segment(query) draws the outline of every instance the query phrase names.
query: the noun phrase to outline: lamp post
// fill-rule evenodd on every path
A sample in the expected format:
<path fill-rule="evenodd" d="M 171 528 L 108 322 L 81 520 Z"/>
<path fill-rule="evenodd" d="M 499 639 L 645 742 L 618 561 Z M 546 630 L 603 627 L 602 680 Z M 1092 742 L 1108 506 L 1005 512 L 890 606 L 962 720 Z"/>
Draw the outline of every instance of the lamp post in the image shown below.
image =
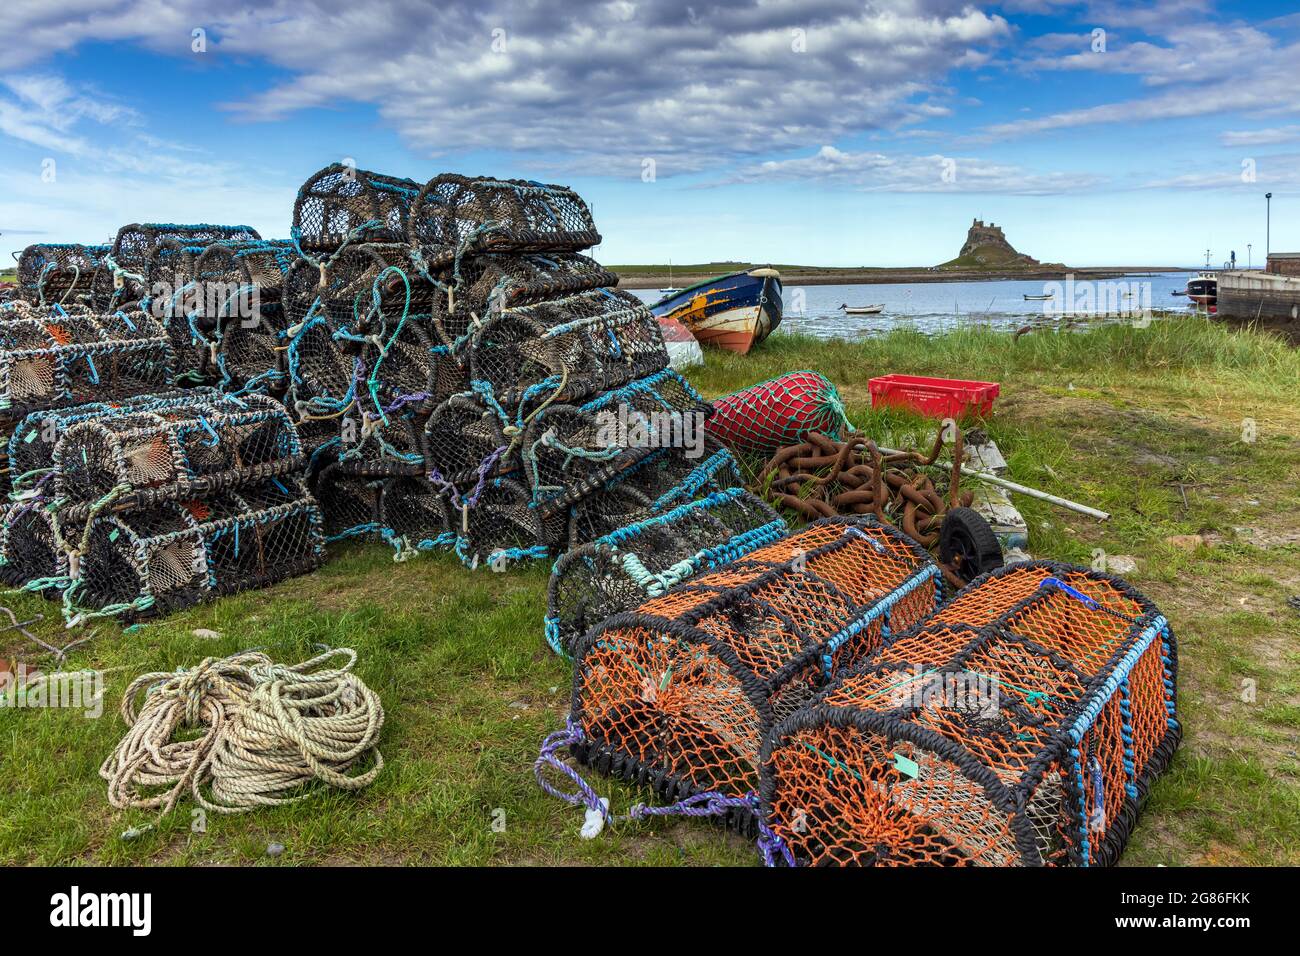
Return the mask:
<path fill-rule="evenodd" d="M 1271 201 L 1272 193 L 1268 191 L 1265 195 L 1266 201 L 1266 262 L 1271 248 Z"/>
<path fill-rule="evenodd" d="M 1247 250 L 1248 248 L 1248 271 L 1252 269 L 1252 259 L 1251 254 L 1252 244 L 1248 243 Z"/>

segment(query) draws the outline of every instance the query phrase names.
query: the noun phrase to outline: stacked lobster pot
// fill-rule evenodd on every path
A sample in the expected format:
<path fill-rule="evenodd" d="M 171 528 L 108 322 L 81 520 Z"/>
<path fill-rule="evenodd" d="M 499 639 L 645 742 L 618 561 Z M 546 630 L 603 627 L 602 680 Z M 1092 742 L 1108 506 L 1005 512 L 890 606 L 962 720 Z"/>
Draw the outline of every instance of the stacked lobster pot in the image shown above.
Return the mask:
<path fill-rule="evenodd" d="M 85 305 L 89 303 L 93 278 L 103 259 L 112 250 L 109 245 L 68 244 L 37 244 L 29 246 L 20 254 L 17 268 L 18 294 L 21 299 L 33 305 Z"/>
<path fill-rule="evenodd" d="M 0 574 L 7 583 L 61 598 L 69 625 L 89 617 L 116 616 L 125 620 L 173 611 L 214 596 L 268 584 L 316 568 L 324 556 L 320 512 L 305 486 L 303 453 L 295 427 L 281 404 L 266 395 L 233 396 L 208 387 L 139 395 L 123 400 L 32 412 L 19 422 L 9 442 L 10 471 L 15 477 L 13 499 L 0 534 Z"/>
<path fill-rule="evenodd" d="M 98 262 L 91 280 L 90 303 L 97 312 L 105 313 L 131 307 L 152 295 L 152 281 L 164 281 L 167 274 L 164 264 L 171 262 L 173 271 L 184 271 L 185 262 L 204 247 L 217 241 L 247 241 L 260 239 L 259 233 L 249 227 L 203 224 L 136 223 L 120 228 L 110 248 Z M 157 270 L 158 280 L 150 276 L 151 269 Z"/>
<path fill-rule="evenodd" d="M 197 383 L 214 384 L 231 393 L 258 392 L 283 397 L 287 386 L 283 357 L 283 342 L 287 325 L 281 303 L 283 279 L 295 258 L 290 241 L 224 237 L 212 242 L 173 238 L 159 242 L 150 253 L 146 273 L 150 292 L 141 303 L 164 322 L 190 379 Z"/>
<path fill-rule="evenodd" d="M 306 458 L 296 425 L 280 402 L 288 387 L 284 354 L 287 325 L 280 295 L 295 255 L 293 243 L 266 241 L 245 226 L 137 224 L 120 229 L 111 247 L 33 246 L 21 257 L 24 300 L 0 309 L 0 436 L 5 440 L 4 490 L 10 499 L 0 536 L 0 574 L 8 583 L 62 599 L 69 623 L 91 616 L 135 617 L 171 611 L 215 595 L 267 584 L 315 568 L 324 556 L 321 514 L 305 483 Z"/>
<path fill-rule="evenodd" d="M 111 400 L 170 386 L 176 358 L 160 323 L 141 311 L 96 315 L 84 306 L 34 306 L 20 300 L 0 305 L 0 440 L 8 440 L 16 424 L 33 411 L 71 406 L 93 400 Z M 0 485 L 6 492 L 12 479 L 8 469 L 3 469 Z"/>
<path fill-rule="evenodd" d="M 431 315 L 434 287 L 412 267 L 406 236 L 407 213 L 420 191 L 420 183 L 336 164 L 307 179 L 294 207 L 293 239 L 298 252 L 283 280 L 282 307 L 288 331 L 285 368 L 289 403 L 309 455 L 312 486 L 322 504 L 328 541 L 356 537 L 382 537 L 397 544 L 403 554 L 406 542 L 427 548 L 452 543 L 448 514 L 441 496 L 425 480 L 420 441 L 428 415 L 439 400 L 468 386 L 463 370 L 435 340 Z"/>
<path fill-rule="evenodd" d="M 286 351 L 290 406 L 312 457 L 311 471 L 330 537 L 381 536 L 403 552 L 451 544 L 468 565 L 551 556 L 740 483 L 734 460 L 702 430 L 710 406 L 669 366 L 657 321 L 637 298 L 616 289 L 618 277 L 579 251 L 600 242 L 587 205 L 567 187 L 446 174 L 419 184 L 337 164 L 308 179 L 296 203 L 293 236 L 301 255 L 285 275 L 283 303 L 290 333 Z M 772 519 L 750 507 L 757 526 Z"/>

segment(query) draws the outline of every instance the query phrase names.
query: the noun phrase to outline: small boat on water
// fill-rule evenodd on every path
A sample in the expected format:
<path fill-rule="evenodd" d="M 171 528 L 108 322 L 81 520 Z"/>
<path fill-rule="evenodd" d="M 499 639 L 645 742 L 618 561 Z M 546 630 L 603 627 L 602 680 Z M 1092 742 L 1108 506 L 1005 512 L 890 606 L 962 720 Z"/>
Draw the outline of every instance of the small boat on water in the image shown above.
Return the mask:
<path fill-rule="evenodd" d="M 667 289 L 659 289 L 660 293 L 667 295 L 672 295 L 681 291 L 678 287 L 672 284 L 672 260 L 668 259 L 668 285 Z"/>
<path fill-rule="evenodd" d="M 1194 278 L 1188 280 L 1185 292 L 1186 296 L 1194 305 L 1210 310 L 1217 305 L 1217 273 L 1210 271 L 1202 271 Z"/>
<path fill-rule="evenodd" d="M 1047 293 L 1049 294 L 1037 295 L 1023 294 L 1023 301 L 1046 301 L 1054 298 L 1054 293 Z"/>
<path fill-rule="evenodd" d="M 846 304 L 842 304 L 839 308 L 847 314 L 878 314 L 882 312 L 884 308 L 884 304 L 874 304 L 865 306 L 851 307 Z"/>
<path fill-rule="evenodd" d="M 782 287 L 779 274 L 775 269 L 765 267 L 730 274 L 706 280 L 666 296 L 650 308 L 656 316 L 672 318 L 683 324 L 701 344 L 718 347 L 743 354 L 762 341 L 779 326 L 782 316 Z"/>

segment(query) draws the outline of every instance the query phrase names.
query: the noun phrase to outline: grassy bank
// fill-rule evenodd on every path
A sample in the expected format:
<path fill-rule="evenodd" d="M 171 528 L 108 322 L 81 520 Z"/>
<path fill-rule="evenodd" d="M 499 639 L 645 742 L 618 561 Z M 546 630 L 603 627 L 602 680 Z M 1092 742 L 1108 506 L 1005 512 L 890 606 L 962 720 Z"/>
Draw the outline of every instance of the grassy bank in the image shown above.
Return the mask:
<path fill-rule="evenodd" d="M 530 776 L 538 741 L 561 724 L 568 705 L 568 669 L 546 649 L 541 631 L 547 568 L 470 573 L 446 556 L 393 564 L 390 550 L 378 545 L 342 547 L 318 574 L 186 612 L 128 634 L 109 624 L 72 655 L 70 666 L 108 668 L 105 715 L 95 720 L 64 711 L 0 711 L 0 859 L 8 863 L 264 863 L 268 841 L 287 846 L 275 863 L 755 863 L 752 847 L 706 823 L 657 822 L 613 827 L 595 841 L 577 839 L 581 814 L 540 794 Z M 857 345 L 778 335 L 748 357 L 714 354 L 691 378 L 713 395 L 795 368 L 818 368 L 838 384 L 853 421 L 883 442 L 921 436 L 930 427 L 912 417 L 869 410 L 867 380 L 885 372 L 935 373 L 999 380 L 1004 390 L 988 429 L 1010 462 L 1010 478 L 1109 510 L 1115 517 L 1104 525 L 1020 498 L 1035 555 L 1089 563 L 1098 551 L 1137 558 L 1133 581 L 1163 608 L 1181 641 L 1180 703 L 1188 734 L 1171 770 L 1157 785 L 1123 861 L 1130 864 L 1300 863 L 1300 617 L 1285 601 L 1300 591 L 1300 542 L 1294 517 L 1300 507 L 1300 353 L 1266 337 L 1188 319 L 1066 335 L 1035 332 L 1017 339 L 971 329 L 931 339 L 907 331 Z M 134 841 L 120 833 L 154 820 L 150 814 L 111 812 L 96 770 L 123 732 L 115 709 L 130 677 L 256 646 L 285 661 L 305 658 L 316 643 L 357 647 L 360 673 L 383 698 L 388 717 L 382 743 L 387 766 L 374 786 L 357 795 L 325 793 L 296 806 L 207 821 L 206 832 L 194 832 L 188 804 Z M 2 600 L 23 620 L 44 612 L 35 630 L 47 640 L 64 640 L 53 604 L 12 593 Z M 645 792 L 600 780 L 597 787 L 621 813 Z M 40 661 L 12 632 L 0 635 L 4 655 Z M 1172 535 L 1199 535 L 1206 542 L 1189 551 L 1165 541 Z M 1243 700 L 1243 681 L 1255 681 L 1254 701 Z"/>

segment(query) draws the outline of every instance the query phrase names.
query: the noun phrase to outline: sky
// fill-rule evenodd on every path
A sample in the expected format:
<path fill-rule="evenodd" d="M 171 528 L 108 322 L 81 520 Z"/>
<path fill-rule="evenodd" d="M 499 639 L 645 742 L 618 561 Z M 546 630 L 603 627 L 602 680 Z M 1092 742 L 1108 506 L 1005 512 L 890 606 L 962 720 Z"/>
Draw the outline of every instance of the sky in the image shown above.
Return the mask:
<path fill-rule="evenodd" d="M 947 0 L 689 0 L 372 2 L 368 0 L 267 0 L 259 5 L 207 0 L 8 0 L 0 52 L 0 260 L 34 242 L 107 242 L 124 223 L 152 221 L 248 224 L 268 238 L 288 237 L 296 189 L 317 169 L 336 161 L 423 181 L 445 171 L 570 184 L 588 200 L 604 240 L 594 253 L 605 264 L 741 261 L 840 266 L 931 265 L 956 256 L 972 218 L 998 223 L 1016 248 L 1045 261 L 1078 265 L 1193 265 L 1264 259 L 1267 192 L 1272 192 L 1271 249 L 1300 251 L 1300 14 L 1294 4 L 1171 0 L 1129 4 L 1048 0 L 966 3 Z"/>

